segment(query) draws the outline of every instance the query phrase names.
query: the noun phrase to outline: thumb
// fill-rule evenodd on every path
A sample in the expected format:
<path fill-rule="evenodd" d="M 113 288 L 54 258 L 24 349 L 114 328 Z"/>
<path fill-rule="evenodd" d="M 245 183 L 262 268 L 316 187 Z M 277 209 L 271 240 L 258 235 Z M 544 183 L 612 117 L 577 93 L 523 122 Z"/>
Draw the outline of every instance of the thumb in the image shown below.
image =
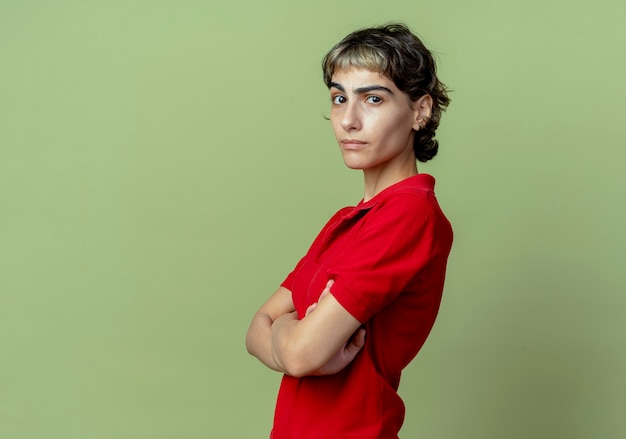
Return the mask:
<path fill-rule="evenodd" d="M 332 279 L 330 279 L 327 283 L 318 300 L 319 301 L 330 293 L 330 289 L 333 284 L 334 284 L 334 280 Z"/>
<path fill-rule="evenodd" d="M 354 335 L 351 340 L 350 345 L 352 345 L 358 348 L 359 349 L 363 347 L 365 343 L 365 339 L 366 331 L 364 328 L 360 328 Z"/>
<path fill-rule="evenodd" d="M 365 329 L 359 329 L 352 339 L 349 344 L 345 347 L 344 351 L 346 358 L 352 361 L 363 347 L 365 343 Z"/>

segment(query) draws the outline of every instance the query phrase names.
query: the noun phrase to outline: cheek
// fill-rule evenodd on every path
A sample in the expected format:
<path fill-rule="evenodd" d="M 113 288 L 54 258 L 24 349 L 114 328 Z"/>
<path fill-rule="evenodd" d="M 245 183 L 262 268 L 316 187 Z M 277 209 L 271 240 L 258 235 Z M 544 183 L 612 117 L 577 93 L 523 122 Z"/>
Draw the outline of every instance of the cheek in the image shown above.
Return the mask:
<path fill-rule="evenodd" d="M 389 132 L 393 132 L 399 136 L 404 136 L 411 133 L 413 130 L 413 120 L 411 116 L 404 113 L 400 113 L 393 118 L 387 121 L 386 126 Z"/>
<path fill-rule="evenodd" d="M 331 113 L 330 120 L 330 124 L 334 134 L 337 137 L 341 129 L 341 127 L 340 123 L 337 119 L 337 117 L 333 117 L 333 116 Z"/>

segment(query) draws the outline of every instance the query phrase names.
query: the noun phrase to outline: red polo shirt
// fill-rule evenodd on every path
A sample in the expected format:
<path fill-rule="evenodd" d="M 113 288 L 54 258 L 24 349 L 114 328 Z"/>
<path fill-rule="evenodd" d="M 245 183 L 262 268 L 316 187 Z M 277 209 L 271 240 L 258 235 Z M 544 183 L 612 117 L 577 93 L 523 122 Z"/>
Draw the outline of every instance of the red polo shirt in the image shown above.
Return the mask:
<path fill-rule="evenodd" d="M 426 174 L 418 174 L 389 187 L 367 202 L 342 209 L 333 216 L 318 235 L 308 252 L 282 284 L 291 291 L 297 312 L 302 319 L 308 306 L 317 301 L 328 279 L 336 280 L 330 291 L 341 305 L 366 327 L 366 343 L 352 363 L 339 373 L 331 376 L 296 378 L 284 375 L 279 392 L 272 434 L 272 439 L 375 439 L 397 438 L 404 419 L 404 405 L 397 392 L 402 370 L 417 354 L 433 326 L 439 307 L 443 287 L 447 259 L 452 245 L 452 230 L 434 195 L 434 178 Z"/>

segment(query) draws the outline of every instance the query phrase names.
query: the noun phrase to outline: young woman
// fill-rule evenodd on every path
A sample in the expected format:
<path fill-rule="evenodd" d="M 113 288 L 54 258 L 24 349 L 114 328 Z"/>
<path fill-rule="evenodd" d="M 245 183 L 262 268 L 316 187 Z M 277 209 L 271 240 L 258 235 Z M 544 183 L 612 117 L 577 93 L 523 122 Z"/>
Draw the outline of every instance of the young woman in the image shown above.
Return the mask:
<path fill-rule="evenodd" d="M 437 78 L 434 57 L 405 25 L 394 24 L 355 31 L 337 44 L 323 59 L 324 80 L 330 91 L 331 101 L 330 121 L 345 163 L 349 168 L 362 170 L 364 177 L 364 197 L 356 206 L 340 209 L 326 224 L 306 254 L 277 290 L 253 317 L 246 339 L 248 351 L 267 366 L 284 374 L 279 391 L 271 437 L 275 439 L 397 438 L 404 419 L 404 405 L 397 392 L 402 370 L 417 354 L 432 328 L 439 308 L 448 256 L 452 243 L 452 230 L 435 197 L 433 176 L 418 173 L 416 160 L 424 162 L 435 156 L 439 146 L 434 136 L 442 112 L 449 103 L 445 88 Z"/>

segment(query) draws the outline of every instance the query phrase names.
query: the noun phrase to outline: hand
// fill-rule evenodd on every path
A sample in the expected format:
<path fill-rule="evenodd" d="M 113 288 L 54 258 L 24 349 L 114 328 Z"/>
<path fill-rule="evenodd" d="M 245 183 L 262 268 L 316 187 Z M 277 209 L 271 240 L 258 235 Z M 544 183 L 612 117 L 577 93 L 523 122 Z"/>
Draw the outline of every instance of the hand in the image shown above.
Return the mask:
<path fill-rule="evenodd" d="M 313 375 L 321 376 L 324 375 L 330 375 L 338 373 L 351 363 L 363 347 L 365 343 L 365 336 L 366 332 L 364 328 L 359 328 L 353 335 L 344 347 L 343 347 L 329 359 L 327 363 L 315 371 Z"/>
<path fill-rule="evenodd" d="M 334 280 L 330 279 L 327 283 L 324 289 L 320 295 L 317 302 L 314 303 L 308 307 L 305 313 L 305 316 L 308 316 L 318 305 L 329 293 L 330 295 L 330 287 L 334 284 Z"/>
<path fill-rule="evenodd" d="M 365 343 L 365 336 L 366 332 L 364 328 L 359 328 L 350 338 L 346 344 L 338 351 L 321 367 L 315 371 L 314 375 L 330 375 L 338 373 L 350 364 L 363 347 Z M 313 312 L 318 305 L 330 292 L 330 287 L 333 285 L 334 281 L 332 279 L 328 281 L 317 302 L 309 306 L 306 311 L 305 316 L 307 316 Z"/>

